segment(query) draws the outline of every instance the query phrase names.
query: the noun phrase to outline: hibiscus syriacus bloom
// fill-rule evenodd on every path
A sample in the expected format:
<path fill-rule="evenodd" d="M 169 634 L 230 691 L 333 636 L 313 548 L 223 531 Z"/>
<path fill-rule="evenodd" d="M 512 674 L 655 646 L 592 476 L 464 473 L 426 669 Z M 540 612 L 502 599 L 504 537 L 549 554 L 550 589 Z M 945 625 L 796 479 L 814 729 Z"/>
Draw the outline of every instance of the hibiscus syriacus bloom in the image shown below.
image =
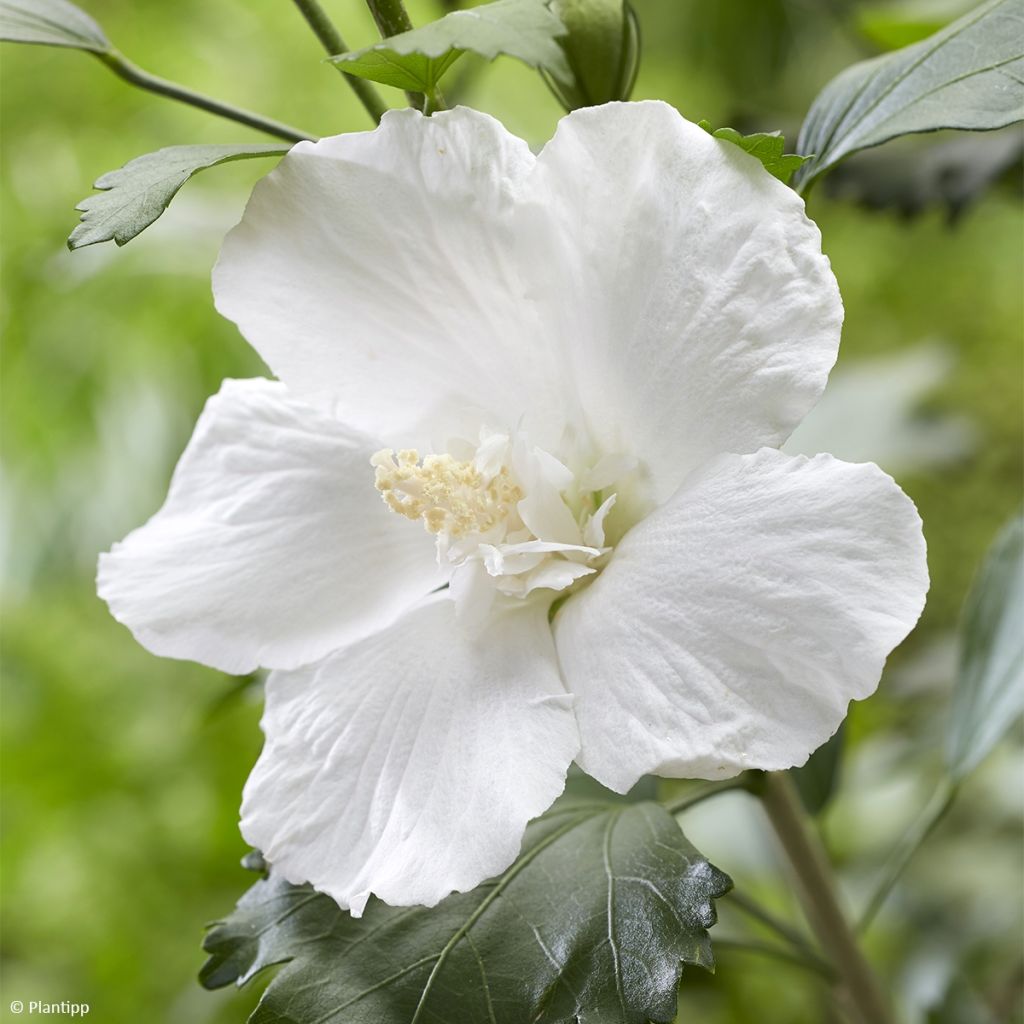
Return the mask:
<path fill-rule="evenodd" d="M 200 661 L 235 674 L 268 667 L 264 749 L 244 791 L 241 831 L 289 881 L 309 881 L 358 915 L 372 892 L 393 904 L 430 904 L 499 872 L 517 856 L 525 824 L 558 797 L 572 759 L 605 785 L 624 792 L 644 773 L 708 779 L 799 764 L 837 729 L 850 702 L 874 691 L 887 655 L 918 619 L 928 583 L 920 521 L 911 502 L 877 466 L 783 455 L 777 450 L 821 394 L 837 352 L 843 310 L 835 280 L 799 197 L 733 144 L 716 140 L 660 102 L 584 108 L 566 117 L 538 156 L 489 116 L 463 108 L 425 118 L 413 110 L 388 112 L 378 130 L 298 144 L 255 190 L 241 223 L 229 234 L 213 277 L 217 309 L 236 322 L 279 380 L 228 381 L 205 408 L 160 512 L 100 560 L 99 589 L 114 613 L 154 653 Z"/>

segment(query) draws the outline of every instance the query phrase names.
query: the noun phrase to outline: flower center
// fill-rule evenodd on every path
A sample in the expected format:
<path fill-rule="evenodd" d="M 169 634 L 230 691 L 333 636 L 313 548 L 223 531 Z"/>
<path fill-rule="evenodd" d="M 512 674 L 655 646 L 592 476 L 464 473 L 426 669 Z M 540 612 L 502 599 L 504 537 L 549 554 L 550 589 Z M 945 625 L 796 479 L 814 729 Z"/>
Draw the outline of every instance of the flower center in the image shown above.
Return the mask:
<path fill-rule="evenodd" d="M 521 489 L 511 482 L 508 468 L 503 466 L 490 480 L 486 480 L 472 462 L 455 460 L 451 455 L 427 455 L 421 463 L 416 449 L 402 449 L 396 454 L 390 449 L 385 449 L 372 456 L 371 463 L 375 468 L 375 486 L 390 509 L 411 520 L 422 519 L 428 532 L 458 538 L 470 533 L 485 533 L 507 519 L 514 505 L 522 496 Z"/>
<path fill-rule="evenodd" d="M 563 591 L 601 569 L 611 549 L 605 542 L 605 520 L 615 504 L 617 496 L 611 486 L 635 467 L 635 460 L 622 456 L 610 456 L 572 470 L 545 450 L 530 446 L 522 435 L 484 434 L 470 458 L 460 459 L 451 454 L 432 454 L 422 457 L 413 449 L 378 451 L 371 459 L 375 486 L 389 509 L 412 521 L 422 521 L 427 532 L 435 535 L 438 563 L 449 571 L 449 582 L 459 606 L 487 607 L 495 593 L 523 599 L 536 590 Z"/>

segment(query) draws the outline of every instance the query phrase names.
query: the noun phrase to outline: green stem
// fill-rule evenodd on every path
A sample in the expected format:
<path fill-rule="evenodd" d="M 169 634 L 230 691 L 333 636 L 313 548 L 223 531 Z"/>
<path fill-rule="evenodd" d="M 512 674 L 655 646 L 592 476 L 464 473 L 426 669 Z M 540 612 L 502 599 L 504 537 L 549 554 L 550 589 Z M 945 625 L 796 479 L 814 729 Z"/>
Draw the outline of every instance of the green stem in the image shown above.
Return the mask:
<path fill-rule="evenodd" d="M 294 0 L 296 5 L 330 57 L 348 52 L 349 48 L 342 37 L 317 0 Z M 344 73 L 343 69 L 337 68 L 376 124 L 379 123 L 387 107 L 377 90 L 368 80 Z"/>
<path fill-rule="evenodd" d="M 770 912 L 758 903 L 739 891 L 734 889 L 727 894 L 728 905 L 733 906 L 777 934 L 803 953 L 817 955 L 803 935 L 793 927 Z"/>
<path fill-rule="evenodd" d="M 798 890 L 808 919 L 823 948 L 833 964 L 861 1024 L 891 1024 L 892 1016 L 872 971 L 840 906 L 830 864 L 818 838 L 808 826 L 799 796 L 791 779 L 784 773 L 765 774 L 758 793 L 768 817 L 798 880 Z"/>
<path fill-rule="evenodd" d="M 439 88 L 435 85 L 433 90 L 425 94 L 422 110 L 428 116 L 436 112 L 447 109 L 447 104 L 444 97 Z"/>
<path fill-rule="evenodd" d="M 958 790 L 957 784 L 947 779 L 942 782 L 923 812 L 890 856 L 882 873 L 882 880 L 872 896 L 858 922 L 857 929 L 862 932 L 868 929 L 899 879 L 919 849 L 946 815 L 955 800 Z"/>
<path fill-rule="evenodd" d="M 402 0 L 366 0 L 367 5 L 381 35 L 383 39 L 412 30 L 413 26 Z M 425 98 L 422 93 L 406 92 L 410 105 L 422 111 L 425 106 Z"/>
<path fill-rule="evenodd" d="M 671 814 L 678 814 L 703 801 L 724 792 L 748 788 L 748 783 L 742 775 L 722 782 L 711 782 L 695 788 L 675 799 L 664 804 L 665 809 Z"/>
<path fill-rule="evenodd" d="M 385 38 L 411 30 L 413 26 L 404 5 L 403 0 L 367 0 L 367 4 L 381 35 Z"/>
<path fill-rule="evenodd" d="M 817 957 L 810 958 L 774 944 L 754 941 L 738 941 L 726 939 L 716 939 L 714 945 L 716 952 L 725 950 L 748 953 L 767 957 L 791 964 L 813 972 L 830 982 L 835 982 L 835 972 L 826 962 Z"/>
<path fill-rule="evenodd" d="M 219 116 L 229 119 L 291 142 L 315 141 L 316 137 L 286 124 L 234 106 L 196 92 L 172 82 L 150 74 L 131 62 L 116 50 L 111 49 L 96 55 L 107 67 L 124 80 L 143 89 L 196 107 Z"/>

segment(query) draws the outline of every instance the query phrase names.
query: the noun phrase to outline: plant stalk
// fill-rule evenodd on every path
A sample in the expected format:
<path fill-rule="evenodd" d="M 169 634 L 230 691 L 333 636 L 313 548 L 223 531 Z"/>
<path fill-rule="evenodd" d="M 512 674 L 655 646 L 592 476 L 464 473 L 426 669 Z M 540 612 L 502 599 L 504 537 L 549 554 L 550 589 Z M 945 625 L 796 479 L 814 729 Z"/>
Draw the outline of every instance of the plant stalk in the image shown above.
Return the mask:
<path fill-rule="evenodd" d="M 348 52 L 349 48 L 338 30 L 331 21 L 317 0 L 294 0 L 297 7 L 327 52 L 329 56 L 336 56 Z M 346 73 L 338 66 L 339 71 L 371 117 L 375 123 L 379 123 L 387 107 L 377 90 L 370 81 Z"/>
<path fill-rule="evenodd" d="M 368 8 L 383 39 L 412 30 L 413 26 L 402 0 L 366 0 Z M 405 93 L 411 106 L 423 111 L 425 104 L 425 98 L 422 93 L 409 92 Z"/>
<path fill-rule="evenodd" d="M 190 105 L 290 142 L 315 141 L 316 137 L 291 126 L 204 95 L 170 81 L 148 73 L 127 59 L 116 49 L 95 54 L 107 67 L 124 80 L 143 89 Z"/>
<path fill-rule="evenodd" d="M 831 866 L 819 840 L 809 827 L 793 781 L 784 773 L 765 774 L 758 794 L 769 819 L 797 878 L 799 894 L 808 920 L 838 974 L 860 1024 L 892 1024 L 892 1015 L 871 968 L 863 954 L 839 904 Z"/>
<path fill-rule="evenodd" d="M 716 939 L 714 945 L 716 951 L 723 951 L 727 950 L 763 956 L 796 966 L 814 973 L 829 982 L 835 982 L 835 974 L 829 965 L 817 957 L 811 958 L 770 943 L 746 940 Z"/>
<path fill-rule="evenodd" d="M 817 956 L 816 952 L 802 934 L 786 922 L 777 917 L 760 904 L 737 889 L 733 889 L 727 895 L 727 904 L 734 907 L 785 940 L 802 954 Z"/>
<path fill-rule="evenodd" d="M 953 803 L 958 791 L 957 784 L 947 780 L 941 784 L 922 814 L 906 834 L 886 863 L 882 876 L 882 880 L 873 894 L 858 922 L 857 928 L 860 933 L 869 927 L 899 879 L 919 849 L 946 815 Z"/>
<path fill-rule="evenodd" d="M 748 789 L 748 784 L 743 775 L 738 777 L 720 782 L 710 782 L 695 788 L 675 799 L 664 804 L 665 809 L 672 815 L 678 814 L 712 797 L 724 792 Z"/>
<path fill-rule="evenodd" d="M 367 4 L 381 34 L 385 38 L 411 30 L 413 26 L 404 5 L 403 0 L 367 0 Z"/>

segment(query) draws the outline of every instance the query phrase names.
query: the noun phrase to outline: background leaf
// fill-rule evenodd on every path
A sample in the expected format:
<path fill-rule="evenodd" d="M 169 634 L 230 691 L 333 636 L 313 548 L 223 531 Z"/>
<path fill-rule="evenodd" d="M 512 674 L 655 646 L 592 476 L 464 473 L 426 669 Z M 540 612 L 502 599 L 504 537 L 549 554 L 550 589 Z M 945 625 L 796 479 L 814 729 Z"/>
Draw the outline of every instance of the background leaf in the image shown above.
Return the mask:
<path fill-rule="evenodd" d="M 857 153 L 831 170 L 824 180 L 825 196 L 852 202 L 871 210 L 892 210 L 909 220 L 932 208 L 944 209 L 948 223 L 954 224 L 993 187 L 1002 189 L 1019 200 L 1024 168 L 1024 130 L 1019 124 L 988 132 L 957 133 L 935 136 L 910 136 L 894 141 L 882 148 Z"/>
<path fill-rule="evenodd" d="M 726 127 L 712 130 L 708 121 L 699 121 L 699 125 L 709 132 L 713 137 L 733 143 L 762 162 L 766 170 L 784 183 L 788 184 L 792 176 L 809 158 L 793 154 L 784 154 L 785 139 L 779 132 L 743 134 L 732 128 Z"/>
<path fill-rule="evenodd" d="M 854 18 L 858 31 L 880 50 L 894 50 L 917 42 L 935 33 L 977 5 L 971 0 L 883 0 L 883 2 L 863 4 L 854 10 Z"/>
<path fill-rule="evenodd" d="M 845 722 L 832 737 L 815 751 L 803 766 L 790 770 L 804 806 L 809 813 L 817 815 L 825 808 L 833 795 L 838 784 L 843 750 L 845 741 Z"/>
<path fill-rule="evenodd" d="M 642 1024 L 674 1020 L 681 963 L 714 968 L 707 930 L 716 920 L 713 900 L 726 892 L 732 883 L 690 845 L 671 816 L 657 804 L 585 803 L 567 800 L 529 826 L 520 859 L 499 878 L 465 894 L 453 895 L 434 908 L 393 908 L 372 900 L 362 919 L 354 919 L 328 897 L 272 876 L 253 885 L 230 917 L 210 930 L 204 946 L 211 955 L 200 976 L 207 988 L 244 982 L 272 964 L 287 963 L 272 981 L 251 1020 L 255 1024 L 289 1021 L 305 1024 L 329 1018 L 352 1024 L 378 1024 L 382 1021 L 470 1021 L 495 1024 Z"/>
<path fill-rule="evenodd" d="M 389 38 L 371 47 L 330 58 L 345 72 L 408 91 L 432 93 L 441 77 L 462 53 L 470 51 L 488 60 L 504 55 L 512 56 L 532 67 L 548 69 L 558 77 L 571 79 L 572 73 L 557 39 L 565 34 L 565 26 L 542 0 L 496 0 L 492 3 L 465 10 L 453 11 L 435 22 Z"/>
<path fill-rule="evenodd" d="M 953 698 L 947 749 L 947 766 L 953 778 L 959 781 L 986 756 L 1010 726 L 1024 711 L 1024 577 L 1024 518 L 1017 516 L 1004 529 L 992 547 L 968 596 L 964 611 L 960 665 Z"/>
<path fill-rule="evenodd" d="M 81 9 L 65 0 L 0 0 L 0 39 L 16 42 L 75 48 L 103 54 L 112 48 L 100 26 Z"/>
<path fill-rule="evenodd" d="M 156 220 L 164 211 L 183 184 L 197 171 L 229 161 L 285 154 L 289 147 L 278 144 L 240 144 L 236 145 L 190 145 L 167 147 L 134 159 L 120 169 L 104 174 L 94 184 L 102 193 L 85 198 L 76 208 L 82 212 L 81 222 L 68 239 L 68 247 L 73 249 L 113 239 L 118 245 L 124 245 Z"/>
<path fill-rule="evenodd" d="M 848 68 L 825 87 L 813 103 L 798 136 L 797 150 L 814 156 L 797 174 L 798 181 L 806 184 L 849 154 L 906 134 L 950 128 L 973 130 L 996 129 L 1024 119 L 1024 7 L 1019 0 L 990 0 L 935 35 L 916 44 Z"/>

